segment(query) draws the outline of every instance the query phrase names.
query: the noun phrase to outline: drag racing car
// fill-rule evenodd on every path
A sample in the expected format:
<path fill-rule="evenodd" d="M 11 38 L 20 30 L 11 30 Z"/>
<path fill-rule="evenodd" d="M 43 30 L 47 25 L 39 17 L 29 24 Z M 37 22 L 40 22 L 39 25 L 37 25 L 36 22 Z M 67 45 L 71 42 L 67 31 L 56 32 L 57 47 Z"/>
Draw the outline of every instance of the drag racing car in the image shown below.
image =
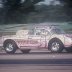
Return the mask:
<path fill-rule="evenodd" d="M 24 53 L 29 53 L 29 51 L 33 49 L 37 50 L 38 48 L 38 50 L 42 49 L 46 49 L 52 52 L 54 52 L 58 53 L 63 51 L 64 49 L 68 52 L 72 52 L 72 35 L 70 34 L 66 34 L 62 29 L 57 26 L 49 26 L 51 25 L 48 26 L 44 25 L 46 26 L 42 25 L 44 26 L 38 26 L 32 27 L 29 29 L 23 29 L 16 32 L 16 35 L 4 36 L 3 35 L 0 39 L 0 46 L 3 47 L 6 52 L 6 53 L 10 54 L 14 54 L 15 53 L 17 49 L 19 49 Z"/>

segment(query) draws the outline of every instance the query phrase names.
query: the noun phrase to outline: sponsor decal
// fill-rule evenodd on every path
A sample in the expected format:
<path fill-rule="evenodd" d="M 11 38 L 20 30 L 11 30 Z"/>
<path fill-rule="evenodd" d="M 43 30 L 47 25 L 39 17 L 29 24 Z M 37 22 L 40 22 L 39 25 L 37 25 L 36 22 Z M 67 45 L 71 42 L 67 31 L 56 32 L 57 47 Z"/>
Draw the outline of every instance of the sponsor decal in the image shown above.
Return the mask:
<path fill-rule="evenodd" d="M 31 40 L 18 40 L 17 43 L 28 44 L 37 44 L 38 42 L 39 41 Z"/>

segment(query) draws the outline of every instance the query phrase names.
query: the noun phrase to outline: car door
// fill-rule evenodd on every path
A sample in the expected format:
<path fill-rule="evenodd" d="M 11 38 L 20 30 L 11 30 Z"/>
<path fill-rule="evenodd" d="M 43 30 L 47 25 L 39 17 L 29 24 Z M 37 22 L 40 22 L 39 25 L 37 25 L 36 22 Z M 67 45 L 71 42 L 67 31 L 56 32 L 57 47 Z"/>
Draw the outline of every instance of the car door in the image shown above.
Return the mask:
<path fill-rule="evenodd" d="M 35 47 L 41 49 L 41 48 L 45 48 L 46 44 L 46 35 L 41 34 L 43 33 L 43 30 L 41 29 L 36 29 L 35 31 L 34 29 L 34 34 L 30 34 L 28 38 L 30 42 L 30 45 L 28 46 Z"/>
<path fill-rule="evenodd" d="M 41 36 L 40 35 L 36 35 L 36 31 L 33 29 L 34 30 L 30 30 L 30 31 L 28 35 L 29 35 L 28 38 L 28 46 L 34 48 L 38 48 L 40 46 Z"/>
<path fill-rule="evenodd" d="M 40 49 L 43 48 L 47 48 L 48 46 L 48 42 L 50 38 L 50 34 L 48 30 L 44 28 L 40 28 L 42 29 L 37 29 L 36 32 L 36 38 L 37 36 L 40 37 L 40 43 L 39 47 Z"/>

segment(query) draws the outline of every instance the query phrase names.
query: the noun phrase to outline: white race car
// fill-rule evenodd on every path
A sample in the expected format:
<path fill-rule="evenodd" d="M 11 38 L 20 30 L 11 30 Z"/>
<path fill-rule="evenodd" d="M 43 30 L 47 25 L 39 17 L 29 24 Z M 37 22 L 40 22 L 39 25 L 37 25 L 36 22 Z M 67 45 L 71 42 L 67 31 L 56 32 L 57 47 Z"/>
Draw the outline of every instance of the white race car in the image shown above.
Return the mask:
<path fill-rule="evenodd" d="M 28 52 L 32 49 L 40 49 L 38 50 L 42 49 L 46 49 L 52 52 L 62 52 L 64 48 L 65 49 L 67 50 L 65 51 L 72 52 L 72 35 L 71 34 L 67 34 L 61 29 L 57 26 L 52 26 L 48 25 L 50 26 L 42 25 L 44 26 L 38 26 L 32 27 L 29 29 L 20 30 L 15 34 L 17 35 L 7 36 L 2 36 L 0 40 L 0 46 L 2 46 L 7 53 L 11 54 L 15 53 L 16 50 L 19 49 L 24 53 L 30 53 Z"/>

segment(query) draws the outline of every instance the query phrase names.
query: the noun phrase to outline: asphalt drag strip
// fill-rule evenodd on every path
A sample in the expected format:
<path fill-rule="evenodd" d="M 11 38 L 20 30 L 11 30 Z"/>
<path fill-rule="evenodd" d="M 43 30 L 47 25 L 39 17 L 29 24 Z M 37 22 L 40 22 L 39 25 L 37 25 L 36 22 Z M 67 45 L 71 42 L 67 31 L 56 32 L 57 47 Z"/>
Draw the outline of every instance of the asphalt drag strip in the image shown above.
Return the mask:
<path fill-rule="evenodd" d="M 9 60 L 5 59 L 7 60 L 0 60 L 0 64 L 61 64 L 59 65 L 64 64 L 68 64 L 72 65 L 72 59 L 26 59 L 20 60 L 22 59 L 18 60 L 14 59 L 16 60 Z"/>

